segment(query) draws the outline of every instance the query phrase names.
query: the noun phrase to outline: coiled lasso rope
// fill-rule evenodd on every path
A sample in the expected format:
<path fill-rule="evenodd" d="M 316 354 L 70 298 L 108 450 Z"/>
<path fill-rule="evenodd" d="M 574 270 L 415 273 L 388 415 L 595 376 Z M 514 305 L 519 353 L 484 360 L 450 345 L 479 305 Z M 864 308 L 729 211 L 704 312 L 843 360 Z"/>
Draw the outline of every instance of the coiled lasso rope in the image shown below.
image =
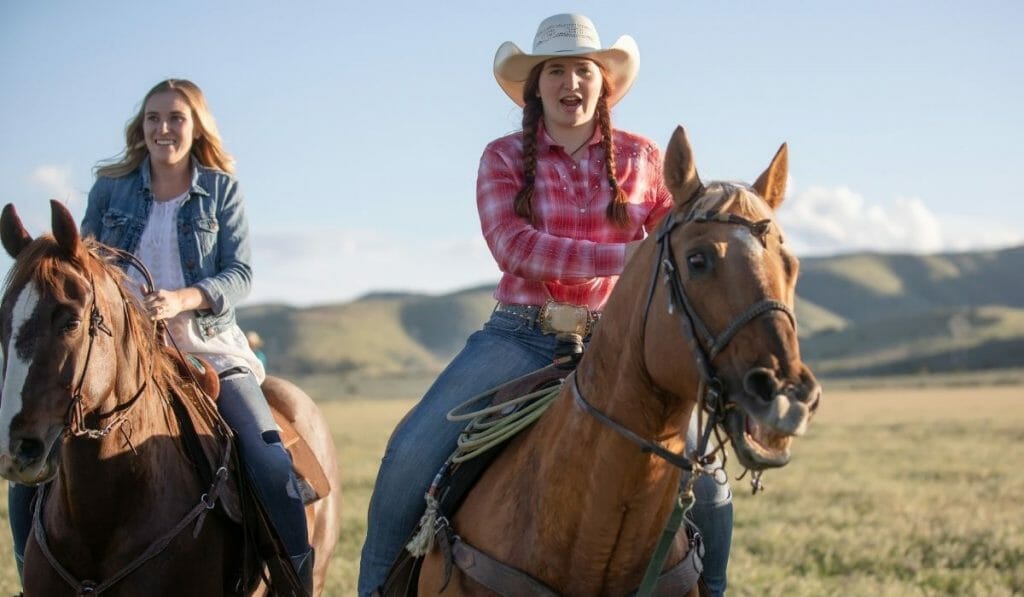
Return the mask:
<path fill-rule="evenodd" d="M 466 413 L 460 411 L 470 405 L 478 402 L 495 391 L 490 390 L 458 405 L 447 413 L 447 419 L 454 422 L 470 421 L 458 438 L 457 447 L 438 473 L 425 495 L 426 509 L 419 522 L 417 531 L 405 548 L 415 557 L 422 557 L 431 551 L 434 545 L 435 527 L 440 507 L 436 494 L 439 483 L 450 465 L 469 460 L 501 444 L 537 420 L 560 392 L 563 383 L 560 379 L 556 384 L 504 402 Z"/>
<path fill-rule="evenodd" d="M 560 392 L 562 385 L 560 380 L 556 385 L 543 388 L 520 397 L 474 411 L 464 413 L 460 412 L 465 407 L 478 401 L 480 397 L 475 397 L 453 408 L 446 416 L 449 421 L 470 421 L 459 437 L 456 449 L 450 459 L 452 463 L 459 463 L 473 458 L 499 445 L 536 421 Z"/>

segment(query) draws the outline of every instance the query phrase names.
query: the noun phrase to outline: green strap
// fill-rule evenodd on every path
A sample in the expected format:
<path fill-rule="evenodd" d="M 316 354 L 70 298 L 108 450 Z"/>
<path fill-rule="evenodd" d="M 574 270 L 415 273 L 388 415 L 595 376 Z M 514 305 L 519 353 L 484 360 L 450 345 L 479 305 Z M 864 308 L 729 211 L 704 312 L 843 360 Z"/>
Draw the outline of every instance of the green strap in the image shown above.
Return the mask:
<path fill-rule="evenodd" d="M 684 513 L 693 502 L 692 493 L 686 497 L 680 495 L 676 502 L 664 529 L 661 538 L 649 563 L 642 582 L 636 593 L 636 597 L 648 597 L 653 594 L 670 548 L 683 520 Z"/>

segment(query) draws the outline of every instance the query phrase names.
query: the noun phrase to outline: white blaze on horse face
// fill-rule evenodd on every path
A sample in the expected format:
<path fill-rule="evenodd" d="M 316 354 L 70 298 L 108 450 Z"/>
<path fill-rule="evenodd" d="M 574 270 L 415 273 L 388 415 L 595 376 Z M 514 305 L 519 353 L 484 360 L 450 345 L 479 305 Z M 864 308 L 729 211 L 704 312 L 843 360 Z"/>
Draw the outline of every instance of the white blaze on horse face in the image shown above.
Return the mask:
<path fill-rule="evenodd" d="M 3 377 L 2 398 L 0 405 L 0 456 L 6 457 L 10 455 L 11 425 L 14 417 L 22 410 L 22 394 L 31 362 L 22 360 L 16 349 L 16 343 L 22 328 L 34 312 L 40 300 L 40 296 L 34 284 L 28 284 L 23 288 L 16 301 L 12 312 L 11 333 L 8 346 L 3 348 L 6 359 L 6 373 Z"/>
<path fill-rule="evenodd" d="M 752 254 L 753 257 L 760 261 L 765 251 L 765 248 L 760 239 L 756 236 L 745 226 L 733 226 L 731 229 L 731 236 L 744 245 L 748 253 Z"/>

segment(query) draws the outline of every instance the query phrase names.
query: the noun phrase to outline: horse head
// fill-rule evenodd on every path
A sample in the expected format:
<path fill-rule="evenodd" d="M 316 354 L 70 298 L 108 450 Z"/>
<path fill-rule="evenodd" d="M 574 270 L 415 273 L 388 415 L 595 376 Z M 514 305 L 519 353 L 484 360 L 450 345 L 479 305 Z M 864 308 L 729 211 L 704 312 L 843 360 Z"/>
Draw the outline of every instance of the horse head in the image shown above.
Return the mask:
<path fill-rule="evenodd" d="M 69 211 L 57 201 L 51 201 L 53 234 L 33 239 L 26 231 L 12 204 L 5 206 L 0 217 L 0 240 L 14 260 L 0 304 L 0 346 L 3 358 L 2 393 L 0 397 L 0 476 L 26 485 L 44 482 L 56 475 L 62 438 L 66 431 L 78 431 L 103 422 L 117 406 L 109 403 L 119 386 L 142 383 L 135 375 L 117 366 L 126 348 L 121 336 L 128 322 L 129 311 L 125 296 L 120 292 L 120 271 L 95 255 L 96 242 L 82 238 Z"/>
<path fill-rule="evenodd" d="M 685 130 L 678 126 L 665 153 L 665 179 L 676 203 L 657 233 L 658 269 L 648 302 L 648 321 L 645 360 L 653 382 L 676 395 L 692 394 L 692 388 L 679 387 L 697 376 L 701 381 L 703 405 L 726 430 L 742 465 L 752 470 L 783 466 L 789 461 L 792 438 L 803 434 L 818 404 L 821 390 L 812 372 L 801 360 L 793 310 L 799 261 L 784 247 L 782 231 L 773 217 L 784 197 L 788 166 L 786 144 L 781 146 L 771 163 L 753 185 L 716 182 L 705 185 L 700 181 Z M 679 360 L 681 329 L 689 344 L 683 352 L 694 358 Z M 653 297 L 662 296 L 663 308 L 653 308 Z M 656 295 L 654 283 L 664 288 Z"/>

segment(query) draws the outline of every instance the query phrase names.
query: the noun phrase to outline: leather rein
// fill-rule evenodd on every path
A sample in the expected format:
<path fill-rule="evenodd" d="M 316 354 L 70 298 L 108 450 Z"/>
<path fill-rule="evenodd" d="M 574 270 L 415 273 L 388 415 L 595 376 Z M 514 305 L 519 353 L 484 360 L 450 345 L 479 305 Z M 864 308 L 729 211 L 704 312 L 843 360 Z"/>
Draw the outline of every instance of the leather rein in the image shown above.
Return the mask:
<path fill-rule="evenodd" d="M 136 557 L 101 584 L 92 580 L 79 580 L 60 563 L 49 548 L 41 514 L 50 482 L 43 484 L 36 493 L 32 505 L 33 511 L 32 530 L 40 549 L 53 569 L 80 595 L 98 595 L 105 592 L 163 551 L 177 535 L 194 521 L 193 538 L 199 535 L 206 515 L 215 507 L 221 490 L 228 476 L 233 442 L 225 424 L 213 406 L 220 433 L 224 440 L 223 459 L 218 469 L 214 472 L 208 490 L 200 496 L 198 503 L 192 508 L 170 529 L 154 541 Z M 101 332 L 112 338 L 113 334 L 99 309 L 95 283 L 91 272 L 88 277 L 92 296 L 92 305 L 89 318 L 89 341 L 84 365 L 76 383 L 70 388 L 72 392 L 66 422 L 65 433 L 70 436 L 103 439 L 125 422 L 131 410 L 138 402 L 154 373 L 153 360 L 145 378 L 129 400 L 119 406 L 117 416 L 102 428 L 91 428 L 86 424 L 83 390 L 96 336 Z M 122 262 L 137 269 L 145 279 L 147 292 L 153 292 L 154 282 L 148 269 L 134 254 L 109 247 L 104 248 L 121 258 Z M 125 312 L 125 321 L 129 323 L 128 312 L 128 300 L 119 284 L 118 289 Z M 122 427 L 122 433 L 129 447 L 135 451 L 127 432 Z M 201 386 L 193 375 L 193 384 L 202 392 Z M 194 430 L 190 424 L 187 428 L 194 435 Z M 198 443 L 198 437 L 189 440 Z"/>
<path fill-rule="evenodd" d="M 570 376 L 574 400 L 585 412 L 638 446 L 643 452 L 653 454 L 690 475 L 680 492 L 640 586 L 634 594 L 638 596 L 656 595 L 660 597 L 684 593 L 696 585 L 701 571 L 700 552 L 702 548 L 700 534 L 691 522 L 686 521 L 689 545 L 687 556 L 667 571 L 662 572 L 665 560 L 688 510 L 694 502 L 693 488 L 699 475 L 715 476 L 710 469 L 715 453 L 723 450 L 724 441 L 718 438 L 719 447 L 711 454 L 705 455 L 710 436 L 724 419 L 726 408 L 723 393 L 724 385 L 714 371 L 712 361 L 744 326 L 762 315 L 775 311 L 784 312 L 795 329 L 795 317 L 791 309 L 780 301 L 765 298 L 753 304 L 737 317 L 716 338 L 699 316 L 685 291 L 679 267 L 670 243 L 671 233 L 684 223 L 720 223 L 745 227 L 766 246 L 766 235 L 772 223 L 770 219 L 753 221 L 731 214 L 691 210 L 683 214 L 666 216 L 657 234 L 658 251 L 644 310 L 642 330 L 645 334 L 659 272 L 664 271 L 664 283 L 668 289 L 668 314 L 679 313 L 680 326 L 694 356 L 701 378 L 698 396 L 701 420 L 705 410 L 709 414 L 698 439 L 697 448 L 693 455 L 672 452 L 656 442 L 642 437 L 589 403 L 580 391 L 574 372 Z M 465 542 L 454 531 L 449 520 L 442 516 L 435 523 L 435 536 L 440 542 L 445 564 L 443 589 L 448 585 L 452 564 L 456 565 L 463 573 L 497 593 L 528 594 L 554 597 L 556 592 L 534 577 L 499 561 Z M 684 204 L 692 204 L 707 191 L 702 184 Z"/>
<path fill-rule="evenodd" d="M 585 399 L 573 374 L 571 384 L 575 401 L 584 411 L 648 453 L 655 455 L 688 475 L 647 569 L 638 594 L 647 595 L 656 590 L 659 574 L 677 531 L 695 500 L 693 489 L 700 475 L 716 477 L 711 467 L 716 453 L 723 452 L 723 464 L 719 470 L 724 471 L 724 441 L 717 431 L 731 405 L 725 400 L 723 383 L 714 369 L 713 361 L 742 328 L 760 316 L 776 311 L 784 313 L 796 330 L 795 315 L 785 303 L 772 299 L 763 299 L 754 303 L 738 316 L 716 337 L 698 314 L 685 290 L 681 271 L 670 242 L 673 231 L 679 226 L 689 223 L 715 223 L 745 227 L 766 247 L 766 236 L 772 224 L 772 219 L 754 221 L 732 214 L 715 211 L 691 210 L 666 216 L 657 233 L 658 250 L 643 313 L 642 333 L 645 333 L 659 274 L 663 271 L 663 283 L 667 288 L 667 310 L 670 315 L 677 313 L 682 334 L 689 346 L 701 378 L 698 389 L 699 435 L 693 455 L 671 452 L 657 442 L 640 436 L 598 409 Z M 708 190 L 701 184 L 684 204 L 694 204 Z M 716 435 L 718 446 L 711 454 L 706 454 L 712 432 Z M 751 479 L 755 493 L 761 488 L 759 472 L 754 472 Z M 740 189 L 730 183 L 716 183 L 728 191 Z"/>
<path fill-rule="evenodd" d="M 145 390 L 152 375 L 152 367 L 132 397 L 122 405 L 118 406 L 119 413 L 108 424 L 101 428 L 90 428 L 85 421 L 85 410 L 83 389 L 92 355 L 93 346 L 97 335 L 101 332 L 109 337 L 113 337 L 113 332 L 106 323 L 104 317 L 99 308 L 95 282 L 91 273 L 87 276 L 93 301 L 90 311 L 88 333 L 89 337 L 85 360 L 77 382 L 71 389 L 71 401 L 66 418 L 66 433 L 75 437 L 87 437 L 91 439 L 102 439 L 125 422 L 131 410 Z M 123 256 L 130 257 L 128 261 L 142 272 L 148 284 L 147 289 L 154 288 L 151 275 L 142 263 L 134 256 L 124 251 Z M 125 321 L 128 322 L 127 309 L 127 299 L 119 285 L 118 289 L 125 312 Z M 129 435 L 122 430 L 125 440 L 130 443 Z"/>
<path fill-rule="evenodd" d="M 704 456 L 710 436 L 716 426 L 722 422 L 726 410 L 732 407 L 724 402 L 724 385 L 714 370 L 713 361 L 743 327 L 762 315 L 777 311 L 784 313 L 795 330 L 796 320 L 793 311 L 783 302 L 772 299 L 763 299 L 754 303 L 738 316 L 716 337 L 698 314 L 685 290 L 680 269 L 670 242 L 672 232 L 681 225 L 689 223 L 718 223 L 745 227 L 766 247 L 766 236 L 772 224 L 772 219 L 754 221 L 732 214 L 692 209 L 687 212 L 666 216 L 657 233 L 658 252 L 655 261 L 643 314 L 642 334 L 646 332 L 648 319 L 657 285 L 659 272 L 663 271 L 663 282 L 668 289 L 667 310 L 670 315 L 678 312 L 679 325 L 692 354 L 701 378 L 698 396 L 701 414 L 706 410 L 708 417 L 701 431 L 694 458 L 669 451 L 656 442 L 643 438 L 596 408 L 586 400 L 573 377 L 573 388 L 576 401 L 586 412 L 639 446 L 645 452 L 652 453 L 685 472 L 708 474 L 703 467 L 709 463 Z M 684 204 L 693 204 L 708 191 L 702 184 Z M 739 189 L 734 185 L 727 183 L 714 183 L 729 189 Z M 720 441 L 716 452 L 724 449 Z"/>

